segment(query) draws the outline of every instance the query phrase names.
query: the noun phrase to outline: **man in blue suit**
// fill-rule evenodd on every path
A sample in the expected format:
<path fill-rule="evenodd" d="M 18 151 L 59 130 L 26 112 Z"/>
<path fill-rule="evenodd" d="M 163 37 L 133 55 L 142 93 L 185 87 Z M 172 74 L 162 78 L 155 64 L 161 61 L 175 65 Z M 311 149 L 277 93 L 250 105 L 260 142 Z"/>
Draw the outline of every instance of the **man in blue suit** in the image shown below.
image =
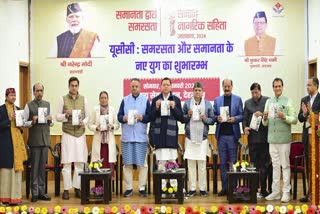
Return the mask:
<path fill-rule="evenodd" d="M 222 186 L 222 190 L 218 194 L 218 196 L 225 196 L 227 193 L 227 177 L 226 173 L 227 169 L 227 165 L 228 155 L 230 163 L 235 163 L 237 159 L 237 153 L 238 141 L 241 136 L 239 123 L 243 121 L 243 106 L 242 101 L 240 97 L 234 94 L 232 94 L 233 84 L 232 80 L 228 79 L 224 79 L 222 82 L 222 87 L 224 94 L 218 97 L 214 101 L 214 116 L 215 114 L 217 124 L 215 136 L 218 143 L 218 149 L 220 160 L 220 167 Z"/>

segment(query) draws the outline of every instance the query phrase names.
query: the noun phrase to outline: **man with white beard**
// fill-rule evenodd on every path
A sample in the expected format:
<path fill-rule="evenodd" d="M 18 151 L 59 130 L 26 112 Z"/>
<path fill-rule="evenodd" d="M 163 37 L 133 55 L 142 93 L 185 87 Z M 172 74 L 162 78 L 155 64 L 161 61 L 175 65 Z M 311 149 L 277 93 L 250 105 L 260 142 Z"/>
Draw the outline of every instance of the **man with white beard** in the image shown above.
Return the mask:
<path fill-rule="evenodd" d="M 100 40 L 98 34 L 87 30 L 82 28 L 83 16 L 83 12 L 78 3 L 72 3 L 67 6 L 67 15 L 66 19 L 68 27 L 68 30 L 61 34 L 57 36 L 56 40 L 57 40 L 55 45 L 52 51 L 52 57 L 63 58 L 82 58 L 99 57 L 103 57 L 103 52 L 101 51 L 101 47 L 99 47 Z"/>

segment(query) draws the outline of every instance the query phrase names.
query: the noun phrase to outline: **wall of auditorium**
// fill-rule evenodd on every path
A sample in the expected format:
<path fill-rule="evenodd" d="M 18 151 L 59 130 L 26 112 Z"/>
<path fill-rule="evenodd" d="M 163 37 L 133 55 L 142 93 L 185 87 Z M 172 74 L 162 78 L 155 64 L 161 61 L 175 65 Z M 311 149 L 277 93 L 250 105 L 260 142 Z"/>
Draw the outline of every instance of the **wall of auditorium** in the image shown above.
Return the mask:
<path fill-rule="evenodd" d="M 142 0 L 112 0 L 104 1 L 94 0 L 86 1 L 78 0 L 83 13 L 82 27 L 99 35 L 99 44 L 91 58 L 71 57 L 59 57 L 55 49 L 57 36 L 68 30 L 66 19 L 67 6 L 71 1 L 33 0 L 31 7 L 31 60 L 31 67 L 35 81 L 43 82 L 46 88 L 45 97 L 52 105 L 52 112 L 56 112 L 59 97 L 67 93 L 68 89 L 67 81 L 70 76 L 77 76 L 80 80 L 80 92 L 87 97 L 90 109 L 98 103 L 98 95 L 100 91 L 105 90 L 109 91 L 110 104 L 117 109 L 123 96 L 129 93 L 129 84 L 128 79 L 135 77 L 142 78 L 142 93 L 151 99 L 160 92 L 159 84 L 162 78 L 167 76 L 175 80 L 172 91 L 184 101 L 192 96 L 192 84 L 196 81 L 204 82 L 205 98 L 211 101 L 217 96 L 222 94 L 221 81 L 225 78 L 231 78 L 234 83 L 234 93 L 241 96 L 244 101 L 250 97 L 249 86 L 256 81 L 261 84 L 263 95 L 272 96 L 272 81 L 276 76 L 284 79 L 284 94 L 292 99 L 298 112 L 300 100 L 304 93 L 305 84 L 300 80 L 305 79 L 307 53 L 306 26 L 306 5 L 304 0 L 285 0 L 280 2 L 259 0 L 254 1 L 248 0 L 239 1 L 229 0 L 222 1 L 218 0 L 186 1 L 156 0 L 152 1 Z M 268 19 L 266 33 L 276 39 L 275 52 L 264 56 L 247 54 L 244 50 L 244 44 L 247 39 L 254 36 L 253 17 L 257 11 L 265 11 Z M 52 130 L 53 135 L 61 135 L 61 123 L 56 123 Z M 301 123 L 293 127 L 292 131 L 296 133 L 301 132 Z M 182 134 L 183 127 L 179 126 Z"/>
<path fill-rule="evenodd" d="M 307 26 L 308 34 L 307 36 L 308 40 L 308 60 L 314 59 L 317 58 L 317 63 L 319 69 L 320 59 L 320 30 L 319 25 L 320 15 L 318 12 L 320 8 L 320 1 L 316 0 L 308 0 L 308 28 Z M 318 70 L 318 78 L 320 77 L 320 73 Z"/>
<path fill-rule="evenodd" d="M 0 57 L 1 55 L 0 62 L 1 66 L 0 73 L 1 78 L 0 83 L 0 103 L 4 103 L 4 92 L 5 88 L 12 87 L 19 88 L 19 61 L 29 62 L 28 49 L 29 51 L 28 42 L 28 0 L 13 1 L 0 1 L 0 28 L 2 32 L 0 36 Z M 17 103 L 15 104 L 19 105 L 19 90 L 17 90 Z"/>

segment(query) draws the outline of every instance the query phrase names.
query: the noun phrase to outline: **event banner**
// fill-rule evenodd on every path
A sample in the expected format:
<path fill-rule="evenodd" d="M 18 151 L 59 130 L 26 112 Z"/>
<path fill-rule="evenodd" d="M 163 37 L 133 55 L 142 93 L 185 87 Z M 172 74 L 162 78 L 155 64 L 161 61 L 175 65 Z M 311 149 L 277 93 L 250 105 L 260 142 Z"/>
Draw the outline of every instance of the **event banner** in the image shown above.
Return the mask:
<path fill-rule="evenodd" d="M 141 93 L 146 95 L 150 100 L 161 92 L 161 78 L 168 77 L 172 79 L 172 90 L 183 102 L 192 97 L 192 86 L 197 80 L 203 84 L 205 98 L 211 101 L 224 93 L 221 87 L 222 81 L 227 78 L 233 80 L 233 93 L 242 97 L 243 102 L 250 97 L 250 84 L 257 82 L 261 84 L 263 95 L 273 97 L 272 80 L 278 76 L 284 80 L 284 94 L 292 99 L 297 110 L 304 90 L 304 78 L 306 45 L 304 31 L 305 17 L 304 0 L 285 1 L 261 0 L 254 1 L 244 0 L 192 0 L 188 1 L 178 0 L 81 0 L 77 1 L 53 0 L 33 0 L 31 10 L 31 58 L 32 82 L 42 82 L 45 86 L 45 98 L 51 102 L 53 111 L 55 113 L 59 98 L 68 92 L 68 79 L 72 76 L 78 77 L 80 81 L 79 92 L 87 98 L 90 109 L 99 102 L 98 95 L 103 90 L 108 91 L 110 105 L 118 108 L 123 97 L 130 94 L 130 78 L 141 78 Z M 61 133 L 61 123 L 57 123 L 51 133 Z"/>
<path fill-rule="evenodd" d="M 193 94 L 193 88 L 195 82 L 201 82 L 206 91 L 203 92 L 203 98 L 211 101 L 215 98 L 220 95 L 220 87 L 218 78 L 171 78 L 172 86 L 172 90 L 174 95 L 178 97 L 181 101 L 185 101 L 192 98 Z M 144 78 L 140 79 L 141 87 L 141 94 L 147 97 L 151 101 L 155 97 L 161 93 L 161 78 Z M 124 96 L 130 94 L 130 83 L 131 79 L 124 79 Z"/>

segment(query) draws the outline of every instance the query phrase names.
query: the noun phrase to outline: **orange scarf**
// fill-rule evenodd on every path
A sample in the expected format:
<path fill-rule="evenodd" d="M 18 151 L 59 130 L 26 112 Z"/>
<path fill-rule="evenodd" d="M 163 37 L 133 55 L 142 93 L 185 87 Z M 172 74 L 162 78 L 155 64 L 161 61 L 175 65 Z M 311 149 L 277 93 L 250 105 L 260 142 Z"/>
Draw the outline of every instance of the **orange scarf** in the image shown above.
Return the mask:
<path fill-rule="evenodd" d="M 24 169 L 23 162 L 27 160 L 27 155 L 26 148 L 24 142 L 23 137 L 20 131 L 20 129 L 15 126 L 15 121 L 16 120 L 12 119 L 10 124 L 12 140 L 13 147 L 14 161 L 14 167 L 15 171 L 23 171 Z M 10 114 L 13 112 L 13 108 L 15 110 L 17 110 L 15 105 L 10 104 L 7 102 L 5 102 L 6 107 L 8 115 L 12 115 Z"/>
<path fill-rule="evenodd" d="M 97 34 L 93 32 L 92 32 L 82 29 L 78 38 L 69 57 L 70 58 L 86 58 L 90 57 L 90 53 L 96 39 L 99 41 L 99 38 Z"/>

